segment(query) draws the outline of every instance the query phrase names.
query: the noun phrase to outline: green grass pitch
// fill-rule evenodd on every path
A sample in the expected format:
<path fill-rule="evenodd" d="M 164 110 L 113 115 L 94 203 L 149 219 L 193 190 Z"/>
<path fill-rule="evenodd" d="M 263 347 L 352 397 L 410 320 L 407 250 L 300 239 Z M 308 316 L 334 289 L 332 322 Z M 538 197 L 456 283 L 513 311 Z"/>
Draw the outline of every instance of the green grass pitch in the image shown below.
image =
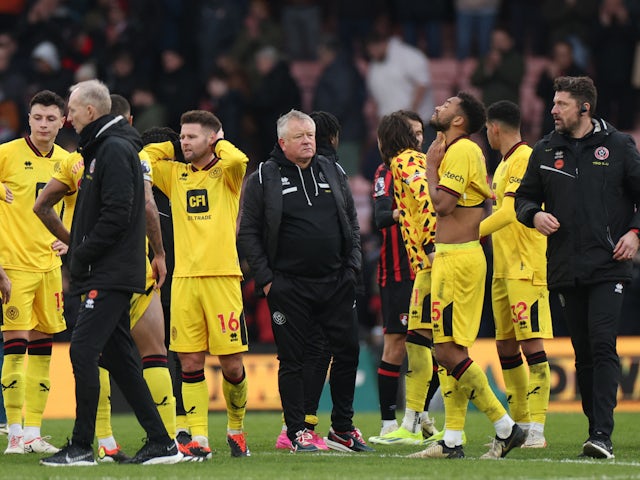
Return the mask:
<path fill-rule="evenodd" d="M 259 413 L 249 411 L 246 421 L 247 439 L 253 456 L 246 458 L 231 458 L 225 440 L 226 416 L 220 413 L 210 414 L 210 442 L 216 453 L 210 461 L 198 464 L 187 463 L 164 466 L 101 464 L 95 467 L 43 467 L 38 464 L 39 454 L 0 456 L 0 477 L 9 480 L 34 479 L 70 480 L 105 479 L 156 479 L 161 480 L 234 479 L 407 479 L 411 478 L 512 480 L 517 479 L 640 479 L 640 413 L 617 413 L 614 437 L 615 460 L 584 460 L 576 458 L 586 436 L 586 420 L 582 415 L 554 413 L 548 416 L 546 432 L 548 448 L 539 450 L 519 449 L 510 453 L 507 458 L 497 461 L 478 459 L 488 449 L 483 445 L 491 440 L 493 429 L 488 420 L 479 412 L 469 412 L 466 427 L 468 443 L 465 447 L 466 458 L 461 460 L 409 459 L 405 456 L 421 448 L 377 446 L 374 453 L 363 454 L 331 452 L 308 454 L 292 454 L 274 449 L 275 440 L 280 430 L 281 413 Z M 143 432 L 132 415 L 115 415 L 113 421 L 115 436 L 126 452 L 132 455 L 142 444 Z M 58 445 L 64 443 L 72 428 L 72 420 L 45 420 L 42 433 L 52 436 L 51 443 Z M 365 438 L 379 433 L 379 419 L 376 413 L 356 414 L 355 420 Z M 320 414 L 319 432 L 325 433 L 329 425 L 328 414 Z M 436 412 L 437 425 L 443 425 L 443 412 Z M 0 448 L 6 448 L 7 436 L 0 436 Z"/>

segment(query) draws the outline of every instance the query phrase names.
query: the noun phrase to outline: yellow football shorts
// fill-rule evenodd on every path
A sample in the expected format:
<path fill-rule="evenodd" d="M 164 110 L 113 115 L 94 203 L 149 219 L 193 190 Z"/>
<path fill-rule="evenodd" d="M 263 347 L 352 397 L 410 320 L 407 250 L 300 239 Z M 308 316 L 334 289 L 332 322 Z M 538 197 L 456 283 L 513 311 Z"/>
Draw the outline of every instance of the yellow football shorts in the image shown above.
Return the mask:
<path fill-rule="evenodd" d="M 549 300 L 549 293 L 546 285 L 534 285 L 530 279 L 516 279 L 492 278 L 492 306 L 496 330 L 496 340 L 503 340 L 513 338 L 519 341 L 536 338 L 553 338 L 552 323 Z"/>
<path fill-rule="evenodd" d="M 436 252 L 432 268 L 431 313 L 433 337 L 434 343 L 452 342 L 465 347 L 470 347 L 477 337 L 480 324 L 483 306 L 487 265 L 483 250 L 478 241 L 474 241 L 461 244 L 436 244 Z"/>
<path fill-rule="evenodd" d="M 48 272 L 29 272 L 17 270 L 5 269 L 6 272 L 12 283 L 10 303 L 3 305 L 3 320 L 2 331 L 26 331 L 35 330 L 47 334 L 53 334 L 66 330 L 66 325 L 63 315 L 64 306 L 61 269 L 58 267 Z"/>
<path fill-rule="evenodd" d="M 430 303 L 431 285 L 431 269 L 426 270 L 421 270 L 417 272 L 414 280 L 410 302 L 408 330 L 427 329 L 431 329 L 431 307 Z"/>
<path fill-rule="evenodd" d="M 177 352 L 188 353 L 207 351 L 213 355 L 228 355 L 248 350 L 248 343 L 239 276 L 220 276 L 216 277 L 179 277 L 173 279 L 171 297 L 171 328 L 170 349 Z"/>

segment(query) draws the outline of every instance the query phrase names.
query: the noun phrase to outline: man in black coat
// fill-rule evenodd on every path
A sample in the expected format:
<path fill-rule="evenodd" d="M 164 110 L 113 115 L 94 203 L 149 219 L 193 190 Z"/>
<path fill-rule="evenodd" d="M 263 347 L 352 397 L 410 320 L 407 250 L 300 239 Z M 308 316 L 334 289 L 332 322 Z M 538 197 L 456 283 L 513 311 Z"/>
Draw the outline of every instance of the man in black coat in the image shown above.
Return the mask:
<path fill-rule="evenodd" d="M 316 155 L 315 124 L 311 117 L 297 110 L 293 110 L 278 119 L 277 126 L 278 141 L 268 161 L 250 176 L 245 187 L 238 241 L 255 278 L 256 288 L 266 295 L 272 317 L 272 326 L 280 360 L 279 387 L 285 420 L 293 451 L 316 451 L 311 432 L 305 428 L 304 401 L 305 397 L 303 368 L 309 352 L 309 332 L 313 325 L 321 326 L 333 358 L 330 381 L 333 404 L 332 425 L 326 440 L 328 448 L 345 451 L 370 451 L 358 429 L 353 426 L 353 401 L 359 349 L 356 323 L 354 319 L 355 288 L 361 265 L 361 253 L 359 229 L 353 200 L 344 171 L 332 160 Z"/>
<path fill-rule="evenodd" d="M 593 117 L 596 108 L 597 90 L 589 77 L 558 77 L 553 84 L 555 92 L 552 113 L 556 130 L 535 144 L 525 175 L 516 194 L 517 220 L 547 236 L 548 286 L 550 291 L 559 295 L 576 357 L 576 373 L 582 399 L 583 410 L 589 421 L 589 438 L 583 443 L 582 455 L 590 457 L 610 459 L 614 457 L 611 439 L 614 423 L 613 414 L 621 375 L 616 340 L 625 284 L 631 280 L 633 256 L 638 252 L 640 220 L 640 155 L 632 138 L 618 131 L 609 123 Z"/>
<path fill-rule="evenodd" d="M 81 294 L 82 302 L 71 340 L 70 354 L 76 385 L 76 418 L 72 437 L 66 446 L 53 456 L 41 460 L 41 464 L 51 466 L 68 465 L 72 466 L 95 465 L 92 446 L 95 430 L 95 421 L 100 388 L 99 384 L 98 363 L 100 358 L 126 397 L 147 434 L 147 442 L 133 459 L 131 463 L 176 463 L 183 457 L 165 429 L 143 377 L 140 362 L 131 337 L 129 311 L 132 292 L 143 293 L 145 285 L 145 220 L 143 174 L 138 154 L 142 144 L 139 136 L 123 117 L 110 115 L 111 99 L 107 87 L 96 79 L 71 86 L 68 118 L 80 136 L 79 148 L 83 156 L 85 168 L 78 192 L 78 199 L 71 234 L 70 256 L 71 294 Z"/>

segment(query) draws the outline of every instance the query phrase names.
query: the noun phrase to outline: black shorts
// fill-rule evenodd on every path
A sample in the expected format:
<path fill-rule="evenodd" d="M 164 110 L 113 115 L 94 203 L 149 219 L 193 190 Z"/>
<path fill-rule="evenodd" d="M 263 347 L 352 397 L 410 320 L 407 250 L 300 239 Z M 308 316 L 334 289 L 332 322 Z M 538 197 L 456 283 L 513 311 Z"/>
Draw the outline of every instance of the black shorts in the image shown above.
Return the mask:
<path fill-rule="evenodd" d="M 380 288 L 384 333 L 387 334 L 406 334 L 409 316 L 409 306 L 413 285 L 413 281 L 403 281 L 401 282 L 390 282 L 385 286 Z"/>

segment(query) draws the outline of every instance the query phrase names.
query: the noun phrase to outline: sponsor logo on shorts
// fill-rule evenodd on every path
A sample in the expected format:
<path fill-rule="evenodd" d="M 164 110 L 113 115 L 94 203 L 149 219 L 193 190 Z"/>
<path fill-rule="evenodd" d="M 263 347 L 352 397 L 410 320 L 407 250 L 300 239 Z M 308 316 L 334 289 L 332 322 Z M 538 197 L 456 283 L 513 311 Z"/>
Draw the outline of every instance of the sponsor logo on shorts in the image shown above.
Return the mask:
<path fill-rule="evenodd" d="M 617 283 L 614 290 L 614 293 L 618 294 L 622 294 L 623 292 L 623 288 L 624 288 L 622 283 Z"/>
<path fill-rule="evenodd" d="M 272 316 L 273 322 L 277 325 L 282 325 L 286 323 L 286 318 L 284 314 L 278 311 L 275 311 Z"/>

